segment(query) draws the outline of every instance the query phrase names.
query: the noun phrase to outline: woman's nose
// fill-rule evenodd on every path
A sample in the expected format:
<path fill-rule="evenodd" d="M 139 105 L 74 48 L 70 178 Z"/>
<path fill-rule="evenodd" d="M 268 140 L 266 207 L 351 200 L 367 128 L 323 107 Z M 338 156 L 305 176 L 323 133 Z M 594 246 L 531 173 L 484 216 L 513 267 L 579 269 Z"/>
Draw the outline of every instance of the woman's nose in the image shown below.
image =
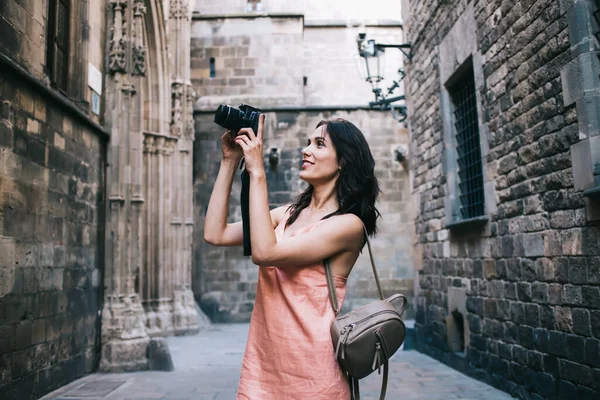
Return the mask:
<path fill-rule="evenodd" d="M 310 154 L 309 150 L 310 146 L 305 147 L 302 151 L 302 155 L 305 156 L 309 156 Z"/>

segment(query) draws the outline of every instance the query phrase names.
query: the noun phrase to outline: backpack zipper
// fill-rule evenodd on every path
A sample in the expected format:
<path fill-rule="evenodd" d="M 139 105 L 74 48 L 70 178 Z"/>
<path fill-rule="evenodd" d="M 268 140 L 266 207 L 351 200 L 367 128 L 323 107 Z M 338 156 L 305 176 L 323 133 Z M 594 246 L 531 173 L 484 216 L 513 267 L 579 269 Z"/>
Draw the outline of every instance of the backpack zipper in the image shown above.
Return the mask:
<path fill-rule="evenodd" d="M 341 360 L 345 359 L 345 348 L 340 344 L 346 344 L 349 335 L 356 325 L 360 324 L 378 315 L 389 313 L 393 314 L 397 316 L 401 319 L 401 317 L 396 311 L 390 310 L 382 310 L 368 316 L 360 320 L 350 324 L 344 326 L 340 332 L 340 336 L 337 343 L 336 347 L 335 356 L 337 360 L 339 354 L 341 349 Z"/>

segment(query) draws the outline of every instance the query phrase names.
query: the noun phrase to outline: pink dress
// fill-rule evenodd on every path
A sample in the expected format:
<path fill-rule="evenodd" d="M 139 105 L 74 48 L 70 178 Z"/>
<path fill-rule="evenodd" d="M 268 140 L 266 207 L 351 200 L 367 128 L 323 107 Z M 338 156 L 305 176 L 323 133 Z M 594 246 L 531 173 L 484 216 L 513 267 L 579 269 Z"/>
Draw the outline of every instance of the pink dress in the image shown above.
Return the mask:
<path fill-rule="evenodd" d="M 295 267 L 259 267 L 259 276 L 256 297 L 236 400 L 348 400 L 350 396 L 349 382 L 336 361 L 330 334 L 330 326 L 335 316 L 330 303 L 324 268 L 322 262 L 311 265 Z M 340 308 L 346 292 L 346 278 L 334 276 Z M 285 219 L 276 228 L 275 232 L 278 241 L 284 238 Z M 318 226 L 321 221 L 300 229 L 294 236 L 308 232 Z"/>

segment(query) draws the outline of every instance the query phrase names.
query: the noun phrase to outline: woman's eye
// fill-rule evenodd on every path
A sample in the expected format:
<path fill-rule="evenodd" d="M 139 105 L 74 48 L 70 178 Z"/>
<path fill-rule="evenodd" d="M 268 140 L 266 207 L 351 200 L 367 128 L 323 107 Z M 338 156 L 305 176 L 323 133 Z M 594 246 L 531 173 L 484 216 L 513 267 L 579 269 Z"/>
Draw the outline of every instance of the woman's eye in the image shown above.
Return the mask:
<path fill-rule="evenodd" d="M 319 147 L 324 145 L 324 142 L 322 141 L 317 141 L 317 146 L 319 146 Z"/>

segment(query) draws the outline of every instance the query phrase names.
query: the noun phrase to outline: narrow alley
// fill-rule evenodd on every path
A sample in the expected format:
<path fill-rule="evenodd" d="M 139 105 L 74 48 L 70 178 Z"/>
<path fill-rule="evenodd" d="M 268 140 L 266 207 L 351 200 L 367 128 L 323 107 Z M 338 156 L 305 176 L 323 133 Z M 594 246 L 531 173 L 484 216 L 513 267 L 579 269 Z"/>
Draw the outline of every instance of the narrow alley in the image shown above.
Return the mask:
<path fill-rule="evenodd" d="M 234 400 L 245 343 L 249 324 L 229 324 L 224 325 L 214 325 L 194 336 L 167 338 L 175 367 L 174 372 L 159 372 L 153 371 L 122 374 L 93 374 L 77 380 L 46 396 L 42 400 L 140 400 L 144 399 L 177 400 Z M 392 357 L 390 367 L 390 378 L 386 400 L 450 400 L 457 399 L 486 400 L 507 400 L 512 398 L 507 394 L 466 376 L 423 354 L 415 351 L 399 351 Z M 375 373 L 361 381 L 361 400 L 378 400 L 381 377 Z"/>

